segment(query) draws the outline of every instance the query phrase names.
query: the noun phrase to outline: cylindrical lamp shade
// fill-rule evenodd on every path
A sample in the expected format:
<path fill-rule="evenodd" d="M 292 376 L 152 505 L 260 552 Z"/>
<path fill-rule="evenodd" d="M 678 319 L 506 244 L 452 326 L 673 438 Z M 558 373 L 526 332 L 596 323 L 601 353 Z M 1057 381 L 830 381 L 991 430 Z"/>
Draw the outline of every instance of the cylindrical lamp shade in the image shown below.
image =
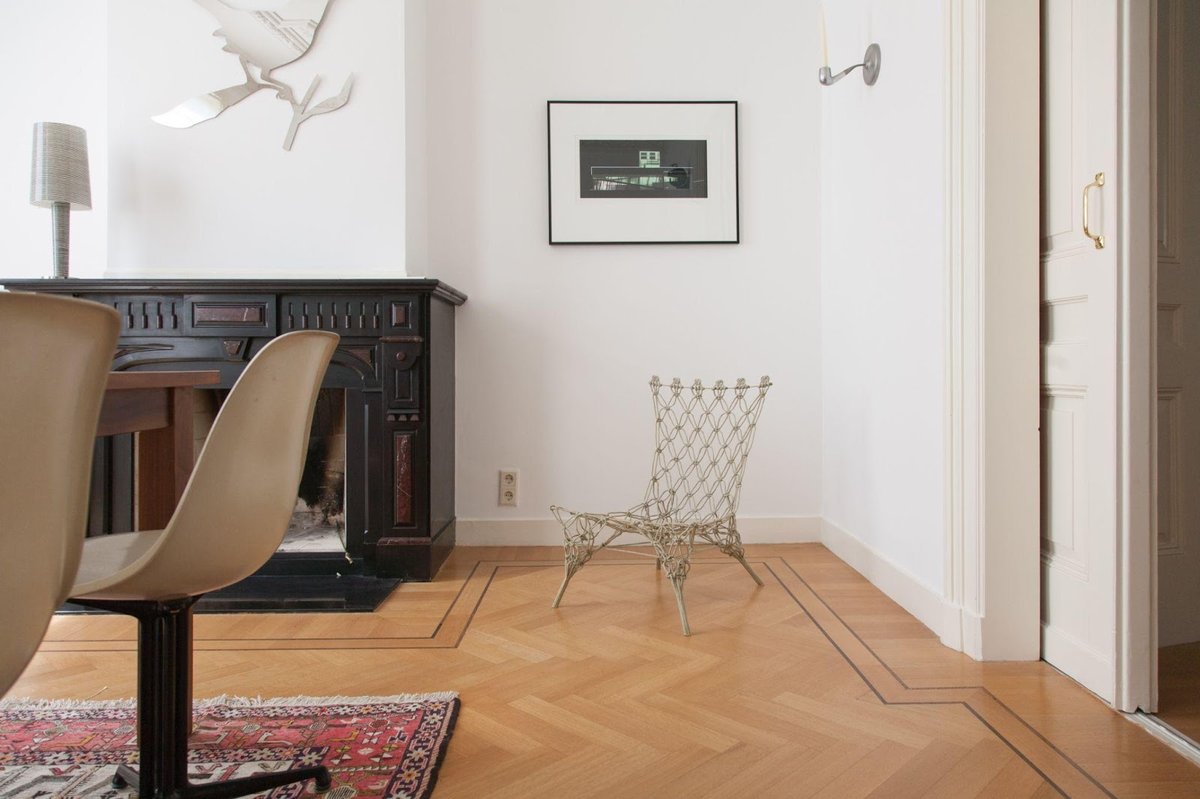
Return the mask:
<path fill-rule="evenodd" d="M 50 207 L 55 203 L 69 203 L 71 210 L 91 209 L 90 185 L 86 133 L 83 128 L 63 123 L 39 122 L 34 124 L 33 148 L 30 203 L 43 207 Z"/>

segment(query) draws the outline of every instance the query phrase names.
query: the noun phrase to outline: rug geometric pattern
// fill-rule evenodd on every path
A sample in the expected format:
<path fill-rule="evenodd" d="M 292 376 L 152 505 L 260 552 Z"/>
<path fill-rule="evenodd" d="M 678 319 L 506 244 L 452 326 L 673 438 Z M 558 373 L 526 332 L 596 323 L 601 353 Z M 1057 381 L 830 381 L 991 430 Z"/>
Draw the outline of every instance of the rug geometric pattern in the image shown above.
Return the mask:
<path fill-rule="evenodd" d="M 419 799 L 430 795 L 458 713 L 459 701 L 454 693 L 417 696 L 306 698 L 255 700 L 224 697 L 197 703 L 189 755 L 189 779 L 194 785 L 324 763 L 333 774 L 333 786 L 326 799 L 381 797 L 388 799 Z M 109 702 L 43 703 L 7 702 L 0 706 L 0 797 L 91 797 L 109 799 L 136 795 L 132 789 L 116 790 L 109 785 L 117 764 L 137 764 L 136 709 L 130 701 Z M 313 794 L 312 780 L 258 795 L 275 799 L 290 799 Z"/>

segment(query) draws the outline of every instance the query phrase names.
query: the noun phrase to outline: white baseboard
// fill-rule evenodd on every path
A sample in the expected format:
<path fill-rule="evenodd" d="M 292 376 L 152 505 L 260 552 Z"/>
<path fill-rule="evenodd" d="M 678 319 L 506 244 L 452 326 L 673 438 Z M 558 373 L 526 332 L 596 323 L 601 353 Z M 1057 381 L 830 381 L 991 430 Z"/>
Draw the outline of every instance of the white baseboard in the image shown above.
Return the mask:
<path fill-rule="evenodd" d="M 972 658 L 978 660 L 984 660 L 983 643 L 983 617 L 965 608 L 956 608 L 947 602 L 948 607 L 953 609 L 959 615 L 959 624 L 961 632 L 961 645 L 955 648 Z"/>
<path fill-rule="evenodd" d="M 821 519 L 821 541 L 831 552 L 858 572 L 937 635 L 945 645 L 959 651 L 969 651 L 963 646 L 972 636 L 971 626 L 962 609 L 944 599 L 941 594 L 924 585 L 913 575 L 853 535 L 827 520 Z M 977 623 L 974 635 L 978 636 Z"/>
<path fill-rule="evenodd" d="M 470 519 L 458 518 L 456 526 L 456 544 L 464 546 L 560 546 L 563 540 L 562 528 L 554 518 L 526 519 Z M 744 543 L 807 543 L 820 541 L 820 518 L 799 516 L 795 517 L 738 517 L 738 527 Z"/>

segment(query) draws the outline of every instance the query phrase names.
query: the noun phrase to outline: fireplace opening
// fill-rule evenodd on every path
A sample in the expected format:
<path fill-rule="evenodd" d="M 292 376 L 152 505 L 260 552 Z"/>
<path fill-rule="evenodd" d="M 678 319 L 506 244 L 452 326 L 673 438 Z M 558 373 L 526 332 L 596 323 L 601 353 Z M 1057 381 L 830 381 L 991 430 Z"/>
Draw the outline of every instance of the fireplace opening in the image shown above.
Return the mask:
<path fill-rule="evenodd" d="M 346 393 L 343 389 L 323 388 L 319 391 L 314 413 L 307 453 L 295 507 L 284 539 L 277 551 L 289 553 L 346 552 Z M 197 456 L 228 389 L 196 391 L 194 430 L 196 434 L 196 450 Z"/>

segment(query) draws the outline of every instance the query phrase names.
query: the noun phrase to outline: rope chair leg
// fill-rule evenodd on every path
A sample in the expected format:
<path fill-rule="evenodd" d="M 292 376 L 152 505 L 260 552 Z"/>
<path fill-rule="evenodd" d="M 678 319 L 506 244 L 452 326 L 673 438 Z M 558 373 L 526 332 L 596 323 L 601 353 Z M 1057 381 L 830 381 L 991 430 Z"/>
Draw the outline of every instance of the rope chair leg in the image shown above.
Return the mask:
<path fill-rule="evenodd" d="M 686 636 L 691 636 L 691 631 L 683 595 L 684 582 L 690 569 L 690 552 L 682 556 L 674 556 L 662 551 L 662 547 L 656 543 L 656 549 L 660 549 L 658 560 L 663 564 L 674 591 L 683 633 Z"/>
<path fill-rule="evenodd" d="M 758 586 L 763 586 L 764 582 L 762 579 L 745 559 L 743 554 L 739 553 L 734 556 L 741 564 L 753 579 Z"/>
<path fill-rule="evenodd" d="M 720 551 L 738 561 L 746 570 L 758 586 L 763 587 L 764 583 L 761 578 L 746 560 L 743 547 L 740 540 L 740 534 L 734 530 L 725 534 L 724 541 L 715 541 Z"/>
<path fill-rule="evenodd" d="M 555 609 L 559 607 L 561 601 L 564 595 L 569 582 L 576 572 L 579 570 L 580 566 L 573 566 L 569 563 L 564 565 L 564 576 L 557 593 L 554 599 L 551 607 Z"/>
<path fill-rule="evenodd" d="M 596 531 L 589 526 L 577 525 L 579 526 L 564 526 L 564 577 L 552 604 L 551 608 L 558 608 L 571 579 L 591 558 L 595 549 L 595 541 Z M 578 530 L 573 534 L 572 529 Z"/>
<path fill-rule="evenodd" d="M 683 633 L 686 637 L 692 635 L 683 596 L 683 584 L 686 574 L 671 575 L 670 579 L 675 595 Z"/>

